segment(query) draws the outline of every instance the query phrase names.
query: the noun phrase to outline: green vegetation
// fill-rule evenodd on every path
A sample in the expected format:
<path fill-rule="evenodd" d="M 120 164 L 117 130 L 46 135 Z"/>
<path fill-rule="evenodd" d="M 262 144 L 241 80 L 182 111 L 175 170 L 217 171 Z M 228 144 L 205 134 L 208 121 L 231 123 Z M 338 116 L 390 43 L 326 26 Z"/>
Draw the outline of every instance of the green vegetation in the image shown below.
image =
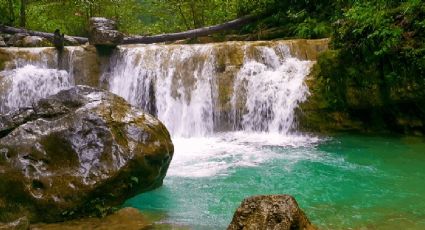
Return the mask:
<path fill-rule="evenodd" d="M 119 23 L 121 31 L 131 34 L 152 34 L 182 31 L 225 22 L 247 14 L 258 14 L 271 15 L 263 20 L 243 28 L 239 33 L 255 33 L 272 28 L 278 27 L 282 29 L 281 35 L 285 37 L 295 37 L 312 38 L 327 37 L 331 35 L 331 21 L 343 13 L 343 9 L 349 5 L 347 0 L 340 0 L 336 1 L 328 0 L 317 1 L 307 0 L 298 1 L 294 0 L 283 1 L 279 0 L 71 0 L 0 0 L 0 23 L 15 26 L 19 26 L 42 31 L 53 31 L 58 28 L 70 35 L 87 35 L 86 27 L 89 18 L 95 16 L 102 16 L 114 19 Z"/>
<path fill-rule="evenodd" d="M 316 73 L 319 77 L 321 85 L 319 92 L 333 110 L 347 111 L 359 118 L 375 124 L 380 122 L 392 129 L 403 132 L 418 131 L 424 133 L 425 110 L 424 109 L 425 103 L 425 3 L 420 0 L 393 1 L 361 1 L 357 2 L 349 9 L 333 25 L 334 30 L 331 45 L 333 49 L 320 56 L 316 69 Z"/>
<path fill-rule="evenodd" d="M 332 46 L 337 51 L 329 51 L 321 56 L 319 61 L 321 69 L 320 73 L 323 81 L 327 83 L 324 94 L 335 97 L 331 100 L 335 106 L 345 106 L 347 102 L 345 97 L 341 94 L 345 90 L 338 88 L 350 85 L 365 89 L 378 84 L 382 103 L 386 103 L 396 95 L 391 95 L 396 90 L 409 87 L 409 91 L 424 94 L 418 89 L 424 89 L 425 57 L 425 44 L 423 38 L 425 34 L 425 4 L 418 0 L 410 0 L 404 2 L 390 1 L 383 1 L 379 4 L 369 2 L 357 3 L 343 15 L 342 19 L 335 23 Z M 405 94 L 410 92 L 395 92 L 399 94 Z M 420 95 L 409 95 L 415 97 Z"/>
<path fill-rule="evenodd" d="M 236 0 L 204 0 L 200 1 L 188 0 L 71 0 L 0 0 L 0 23 L 15 26 L 20 26 L 35 30 L 52 32 L 58 27 L 67 34 L 87 36 L 87 24 L 90 17 L 99 16 L 111 18 L 117 21 L 121 31 L 131 34 L 151 34 L 173 32 L 202 27 L 206 25 L 221 23 L 236 18 Z"/>

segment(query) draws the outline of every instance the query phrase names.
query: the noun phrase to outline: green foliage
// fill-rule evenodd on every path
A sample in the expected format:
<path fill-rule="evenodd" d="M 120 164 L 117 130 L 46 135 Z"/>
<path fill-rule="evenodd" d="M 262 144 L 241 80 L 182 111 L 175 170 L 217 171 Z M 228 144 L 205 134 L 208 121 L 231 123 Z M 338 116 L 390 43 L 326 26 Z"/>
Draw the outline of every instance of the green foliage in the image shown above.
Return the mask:
<path fill-rule="evenodd" d="M 425 3 L 419 0 L 395 1 L 385 1 L 376 0 L 372 1 L 358 1 L 349 9 L 334 24 L 334 29 L 332 46 L 340 55 L 330 57 L 326 52 L 319 59 L 320 70 L 318 75 L 325 81 L 331 83 L 322 89 L 330 102 L 334 102 L 337 97 L 339 102 L 334 104 L 336 108 L 347 108 L 347 92 L 340 88 L 354 87 L 362 91 L 377 89 L 380 96 L 380 101 L 384 104 L 393 103 L 394 99 L 405 100 L 424 98 L 425 82 L 423 77 L 425 73 L 425 29 L 424 25 L 425 15 Z"/>
<path fill-rule="evenodd" d="M 121 31 L 130 34 L 152 34 L 172 32 L 187 30 L 220 23 L 236 18 L 236 0 L 202 0 L 198 1 L 190 0 L 29 0 L 26 6 L 26 28 L 42 31 L 53 31 L 58 27 L 67 34 L 87 36 L 87 24 L 90 17 L 99 16 L 110 18 L 116 20 Z M 14 26 L 18 26 L 20 16 L 21 0 L 0 0 L 0 23 L 6 24 Z M 13 7 L 9 7 L 11 3 Z"/>
<path fill-rule="evenodd" d="M 321 38 L 329 36 L 331 33 L 331 28 L 330 24 L 322 21 L 318 22 L 317 19 L 307 17 L 304 21 L 298 24 L 294 27 L 295 36 L 297 37 L 304 38 Z"/>

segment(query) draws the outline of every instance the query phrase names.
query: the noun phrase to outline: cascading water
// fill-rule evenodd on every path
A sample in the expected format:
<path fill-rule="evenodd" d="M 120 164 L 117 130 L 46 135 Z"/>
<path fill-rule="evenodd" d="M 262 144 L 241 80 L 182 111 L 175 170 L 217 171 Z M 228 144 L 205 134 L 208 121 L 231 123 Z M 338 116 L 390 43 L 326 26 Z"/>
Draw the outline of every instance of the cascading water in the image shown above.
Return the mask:
<path fill-rule="evenodd" d="M 298 104 L 306 99 L 308 89 L 303 80 L 308 75 L 312 62 L 300 60 L 291 55 L 289 47 L 284 43 L 277 42 L 265 43 L 247 43 L 232 42 L 223 44 L 191 45 L 147 45 L 119 47 L 111 62 L 111 72 L 105 74 L 105 78 L 109 77 L 109 87 L 111 91 L 123 97 L 132 104 L 140 107 L 156 115 L 165 124 L 172 135 L 176 153 L 167 175 L 176 176 L 201 177 L 224 173 L 235 166 L 249 166 L 256 165 L 274 156 L 273 151 L 265 150 L 262 146 L 269 145 L 288 146 L 298 146 L 318 141 L 314 138 L 289 134 L 294 125 L 294 111 Z"/>
<path fill-rule="evenodd" d="M 114 66 L 110 81 L 110 91 L 123 97 L 132 104 L 143 108 L 147 111 L 157 115 L 160 120 L 164 122 L 171 133 L 175 136 L 187 137 L 194 136 L 205 136 L 213 133 L 213 118 L 216 89 L 214 76 L 215 62 L 212 46 L 205 45 L 201 46 L 164 46 L 150 45 L 135 47 L 122 47 L 114 58 Z"/>
<path fill-rule="evenodd" d="M 236 128 L 240 126 L 242 130 L 251 131 L 259 131 L 271 133 L 277 133 L 288 134 L 293 125 L 294 117 L 294 111 L 300 102 L 304 101 L 308 93 L 308 89 L 304 82 L 304 78 L 309 72 L 311 62 L 307 61 L 302 61 L 291 56 L 288 47 L 280 45 L 274 48 L 266 47 L 257 47 L 260 56 L 253 58 L 247 57 L 242 67 L 236 77 L 232 98 L 232 104 L 234 117 L 234 121 L 241 124 L 234 127 Z M 245 103 L 238 107 L 238 102 L 242 98 L 246 99 Z M 244 91 L 244 95 L 239 94 Z"/>
<path fill-rule="evenodd" d="M 18 55 L 12 59 L 13 63 L 8 64 L 12 66 L 0 72 L 0 88 L 5 89 L 0 91 L 0 113 L 5 113 L 15 109 L 30 106 L 39 99 L 49 96 L 74 85 L 73 78 L 69 75 L 67 71 L 57 69 L 57 54 L 53 49 L 39 48 L 17 48 L 15 52 L 11 52 Z"/>
<path fill-rule="evenodd" d="M 131 47 L 121 47 L 113 59 L 113 70 L 110 74 L 110 90 L 126 99 L 131 103 L 155 114 L 163 121 L 174 137 L 194 137 L 211 136 L 220 121 L 219 117 L 221 104 L 220 98 L 228 96 L 231 109 L 223 111 L 234 115 L 226 117 L 235 125 L 227 128 L 227 131 L 257 131 L 287 134 L 293 126 L 294 110 L 300 101 L 305 100 L 308 90 L 304 82 L 304 78 L 308 73 L 311 65 L 311 61 L 302 61 L 291 56 L 289 49 L 286 45 L 277 43 L 270 47 L 252 44 L 242 45 L 235 43 L 242 51 L 244 60 L 237 73 L 233 76 L 228 76 L 234 82 L 233 86 L 218 86 L 219 73 L 218 60 L 220 49 L 217 45 L 194 45 L 166 46 L 154 45 Z M 219 88 L 232 88 L 232 94 L 227 96 L 225 92 L 220 91 Z"/>

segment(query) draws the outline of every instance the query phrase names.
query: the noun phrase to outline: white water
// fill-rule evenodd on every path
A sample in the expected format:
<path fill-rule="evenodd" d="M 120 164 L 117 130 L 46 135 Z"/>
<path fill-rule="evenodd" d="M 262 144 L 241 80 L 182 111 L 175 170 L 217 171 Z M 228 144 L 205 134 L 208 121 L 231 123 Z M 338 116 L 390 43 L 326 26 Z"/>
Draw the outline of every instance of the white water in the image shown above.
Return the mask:
<path fill-rule="evenodd" d="M 311 62 L 307 61 L 301 61 L 291 56 L 288 47 L 284 46 L 279 46 L 274 49 L 267 47 L 258 47 L 261 56 L 257 59 L 246 58 L 245 62 L 241 69 L 237 75 L 234 87 L 234 92 L 245 92 L 244 94 L 240 93 L 234 93 L 232 97 L 233 112 L 236 122 L 239 122 L 237 115 L 242 114 L 241 123 L 242 130 L 275 133 L 288 134 L 293 127 L 294 123 L 294 111 L 300 102 L 304 101 L 308 93 L 308 89 L 304 82 L 304 78 L 309 72 Z M 246 97 L 245 105 L 242 109 L 238 109 L 236 103 L 242 97 Z M 239 110 L 246 110 L 245 114 Z"/>
<path fill-rule="evenodd" d="M 172 135 L 175 148 L 175 156 L 168 172 L 168 176 L 191 177 L 205 177 L 227 174 L 232 168 L 254 166 L 276 157 L 276 153 L 268 150 L 263 146 L 287 146 L 298 147 L 317 142 L 317 138 L 293 134 L 294 124 L 294 111 L 298 104 L 306 99 L 309 91 L 303 80 L 309 72 L 312 62 L 300 60 L 291 56 L 288 47 L 282 44 L 270 46 L 255 46 L 255 55 L 252 55 L 252 46 L 248 43 L 239 48 L 244 50 L 244 61 L 234 78 L 233 93 L 230 101 L 233 126 L 223 133 L 214 132 L 217 120 L 219 94 L 218 90 L 217 56 L 217 49 L 212 45 L 196 45 L 168 46 L 154 45 L 120 48 L 114 59 L 110 82 L 110 90 L 126 99 L 132 104 L 157 114 L 158 118 L 164 123 Z M 292 159 L 300 159 L 311 156 L 299 155 L 286 156 Z"/>
<path fill-rule="evenodd" d="M 8 54 L 12 56 L 10 63 L 6 63 L 5 69 L 0 72 L 0 113 L 6 113 L 19 108 L 31 106 L 35 102 L 42 98 L 55 94 L 60 91 L 71 87 L 75 85 L 74 72 L 75 51 L 83 52 L 83 47 L 66 47 L 68 54 L 63 57 L 67 57 L 60 66 L 58 63 L 58 54 L 55 48 L 7 48 Z M 58 66 L 64 67 L 65 69 L 59 69 Z"/>
<path fill-rule="evenodd" d="M 14 68 L 7 68 L 0 72 L 0 86 L 5 90 L 0 90 L 0 113 L 5 113 L 23 107 L 29 107 L 38 100 L 54 94 L 64 89 L 71 87 L 74 83 L 73 78 L 69 75 L 67 71 L 55 69 L 54 66 L 57 66 L 57 53 L 44 48 L 14 48 L 17 50 L 10 53 L 17 56 L 12 59 L 13 63 L 9 64 Z M 19 55 L 19 53 L 25 53 L 25 55 Z"/>
<path fill-rule="evenodd" d="M 115 58 L 115 64 L 110 81 L 110 91 L 123 97 L 133 105 L 141 107 L 157 116 L 174 136 L 188 137 L 195 136 L 205 136 L 213 133 L 213 109 L 215 89 L 214 69 L 215 62 L 212 47 L 207 45 L 189 46 L 164 46 L 150 45 L 127 48 L 122 47 Z"/>
<path fill-rule="evenodd" d="M 203 137 L 212 135 L 217 121 L 214 117 L 217 110 L 219 93 L 217 84 L 218 74 L 216 70 L 216 50 L 213 45 L 190 45 L 172 46 L 149 45 L 134 47 L 121 47 L 114 59 L 110 82 L 110 90 L 123 97 L 132 104 L 143 108 L 152 113 L 156 113 L 158 117 L 167 127 L 173 137 Z M 288 134 L 294 124 L 294 111 L 298 104 L 306 99 L 308 91 L 303 79 L 309 73 L 311 61 L 302 61 L 291 56 L 288 47 L 284 45 L 279 45 L 272 47 L 256 46 L 257 55 L 248 55 L 247 52 L 253 49 L 248 45 L 239 47 L 245 50 L 244 62 L 235 77 L 231 102 L 234 126 L 231 131 L 241 130 Z"/>
<path fill-rule="evenodd" d="M 2 102 L 0 105 L 0 112 L 13 110 L 14 109 L 30 106 L 38 100 L 57 93 L 61 90 L 71 87 L 73 83 L 67 72 L 54 69 L 46 69 L 31 65 L 26 65 L 20 68 L 2 73 L 5 78 L 3 84 L 10 84 L 7 93 L 1 98 Z"/>

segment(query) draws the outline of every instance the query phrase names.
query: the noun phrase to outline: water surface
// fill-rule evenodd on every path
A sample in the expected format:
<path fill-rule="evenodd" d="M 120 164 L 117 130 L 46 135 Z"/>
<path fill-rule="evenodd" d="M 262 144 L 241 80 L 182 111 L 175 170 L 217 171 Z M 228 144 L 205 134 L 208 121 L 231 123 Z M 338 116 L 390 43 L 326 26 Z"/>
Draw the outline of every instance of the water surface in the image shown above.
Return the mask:
<path fill-rule="evenodd" d="M 206 138 L 174 139 L 176 153 L 167 176 L 162 187 L 149 193 L 142 194 L 128 201 L 126 205 L 138 208 L 148 213 L 159 213 L 165 216 L 161 222 L 185 225 L 192 229 L 225 229 L 230 222 L 234 211 L 245 197 L 258 194 L 290 194 L 295 197 L 312 222 L 322 229 L 425 229 L 425 202 L 422 198 L 425 193 L 425 142 L 423 138 L 407 137 L 385 137 L 375 136 L 341 135 L 329 138 L 317 138 L 305 136 L 280 136 L 240 133 L 219 134 L 214 137 Z"/>

